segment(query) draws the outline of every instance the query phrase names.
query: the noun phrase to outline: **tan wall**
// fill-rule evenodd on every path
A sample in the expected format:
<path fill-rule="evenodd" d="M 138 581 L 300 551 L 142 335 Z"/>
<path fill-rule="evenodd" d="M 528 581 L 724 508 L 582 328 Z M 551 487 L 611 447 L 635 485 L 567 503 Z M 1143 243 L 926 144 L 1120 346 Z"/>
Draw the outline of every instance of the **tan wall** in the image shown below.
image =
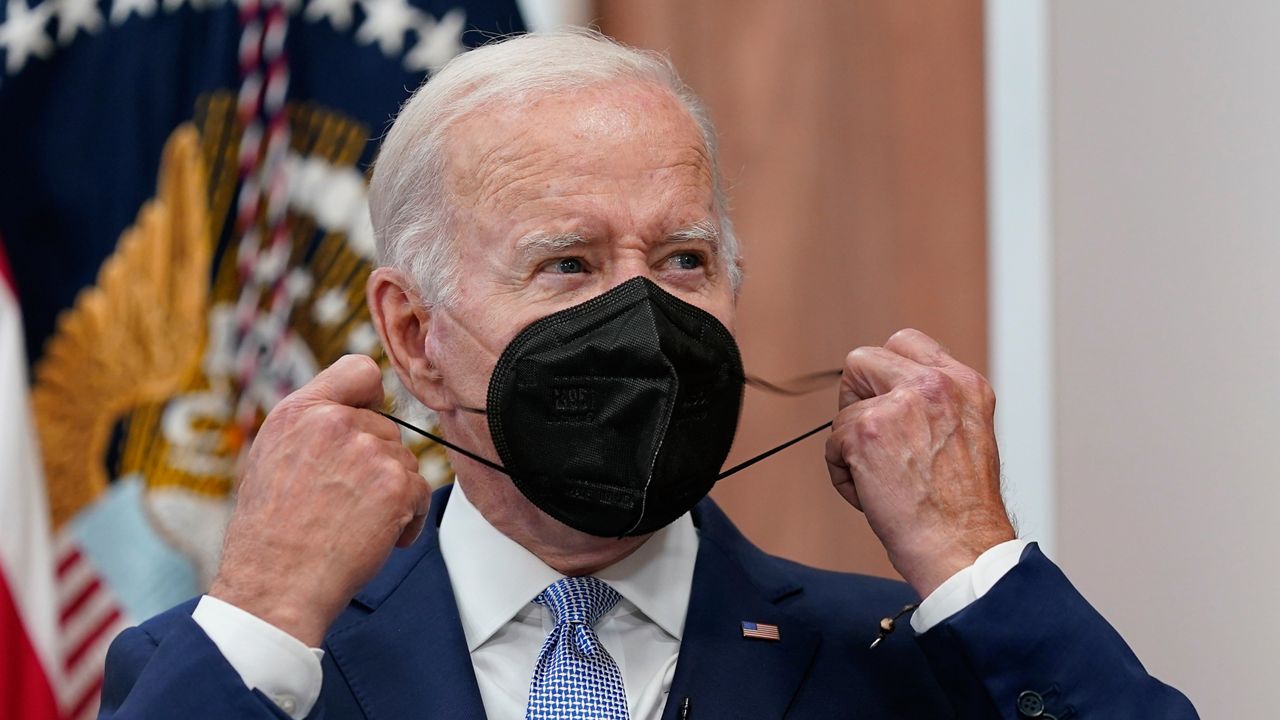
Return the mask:
<path fill-rule="evenodd" d="M 915 326 L 938 337 L 959 357 L 981 369 L 987 364 L 982 28 L 982 4 L 976 0 L 912 3 L 891 0 L 772 2 L 761 0 L 600 0 L 601 29 L 630 44 L 669 52 L 686 80 L 708 104 L 721 135 L 723 166 L 732 190 L 734 218 L 746 249 L 747 281 L 740 305 L 740 339 L 749 371 L 773 380 L 840 365 L 846 352 L 861 344 L 880 344 L 898 327 Z M 893 574 L 884 553 L 863 519 L 832 490 L 822 457 L 823 433 L 723 483 L 713 494 L 748 535 L 767 550 L 824 567 Z M 775 399 L 751 390 L 732 463 L 828 420 L 835 409 L 834 390 L 799 399 Z"/>

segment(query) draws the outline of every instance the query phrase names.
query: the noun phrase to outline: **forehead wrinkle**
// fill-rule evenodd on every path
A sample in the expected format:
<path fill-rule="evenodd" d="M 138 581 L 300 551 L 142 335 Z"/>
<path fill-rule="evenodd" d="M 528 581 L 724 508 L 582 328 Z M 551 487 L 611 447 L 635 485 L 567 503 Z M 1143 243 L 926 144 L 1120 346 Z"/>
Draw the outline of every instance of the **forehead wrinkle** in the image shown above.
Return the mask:
<path fill-rule="evenodd" d="M 475 116 L 463 120 L 449 130 L 450 139 L 446 165 L 446 187 L 454 200 L 468 200 L 476 207 L 489 204 L 507 188 L 539 172 L 539 156 L 549 153 L 550 149 L 526 141 L 531 127 L 505 123 L 502 133 L 475 132 L 486 125 L 484 116 Z"/>
<path fill-rule="evenodd" d="M 539 176 L 545 174 L 546 166 L 544 156 L 554 155 L 553 149 L 543 147 L 525 148 L 518 152 L 501 152 L 503 148 L 495 147 L 484 154 L 472 170 L 474 181 L 468 195 L 477 207 L 499 205 L 503 200 L 513 205 L 542 197 L 544 188 Z"/>
<path fill-rule="evenodd" d="M 547 197 L 547 187 L 541 175 L 554 165 L 581 159 L 581 154 L 568 158 L 563 157 L 566 147 L 527 140 L 534 128 L 502 123 L 513 130 L 482 148 L 476 143 L 461 142 L 466 147 L 452 153 L 449 173 L 455 196 L 472 200 L 475 206 L 492 206 L 503 201 L 513 205 Z M 678 143 L 681 147 L 672 148 L 669 133 L 647 132 L 650 139 L 650 157 L 665 152 L 671 153 L 666 161 L 650 167 L 649 172 L 672 173 L 679 179 L 681 171 L 691 171 L 698 181 L 690 183 L 688 175 L 677 181 L 675 191 L 680 186 L 709 189 L 713 186 L 712 163 L 700 135 L 695 143 Z M 594 194 L 591 188 L 572 190 L 564 190 L 555 197 L 568 197 Z M 587 154 L 605 152 L 609 148 L 584 147 Z M 610 165 L 607 161 L 602 167 L 612 169 Z M 662 178 L 667 182 L 674 178 Z"/>
<path fill-rule="evenodd" d="M 701 149 L 688 148 L 683 157 L 674 162 L 667 163 L 657 169 L 662 174 L 653 180 L 666 185 L 664 195 L 671 204 L 677 204 L 695 202 L 700 205 L 705 203 L 707 210 L 714 210 L 714 195 L 713 170 L 707 162 Z"/>

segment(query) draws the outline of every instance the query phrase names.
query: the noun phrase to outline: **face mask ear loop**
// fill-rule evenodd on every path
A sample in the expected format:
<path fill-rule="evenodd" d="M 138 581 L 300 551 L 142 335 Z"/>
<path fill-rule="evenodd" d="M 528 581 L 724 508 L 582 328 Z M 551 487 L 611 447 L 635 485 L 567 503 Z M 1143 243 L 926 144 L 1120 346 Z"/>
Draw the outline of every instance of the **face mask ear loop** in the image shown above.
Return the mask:
<path fill-rule="evenodd" d="M 828 421 L 820 426 L 767 451 L 762 453 L 720 473 L 717 477 L 717 481 L 721 480 L 763 460 L 823 430 L 831 427 L 834 421 Z"/>
<path fill-rule="evenodd" d="M 503 467 L 485 458 L 456 445 L 436 435 L 415 426 L 399 418 L 384 412 L 375 411 L 379 414 L 400 426 L 423 436 L 445 447 L 453 450 L 496 471 L 510 475 Z"/>

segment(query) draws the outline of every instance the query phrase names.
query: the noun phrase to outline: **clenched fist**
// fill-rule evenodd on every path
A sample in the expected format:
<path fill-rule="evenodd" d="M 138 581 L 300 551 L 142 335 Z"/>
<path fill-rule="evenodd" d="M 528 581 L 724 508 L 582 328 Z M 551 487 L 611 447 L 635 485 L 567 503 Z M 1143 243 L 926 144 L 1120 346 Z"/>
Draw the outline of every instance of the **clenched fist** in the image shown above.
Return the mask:
<path fill-rule="evenodd" d="M 381 567 L 394 545 L 409 545 L 419 534 L 430 502 L 430 487 L 418 473 L 417 459 L 401 442 L 397 426 L 372 410 L 383 401 L 380 369 L 370 357 L 346 355 L 277 405 L 267 417 L 248 455 L 238 491 L 236 507 L 227 530 L 221 563 L 209 594 L 256 615 L 314 647 L 319 645 L 328 627 L 353 596 Z"/>
<path fill-rule="evenodd" d="M 1016 537 L 1000 495 L 1000 466 L 994 431 L 995 398 L 987 379 L 950 356 L 937 342 L 917 330 L 902 330 L 881 347 L 861 347 L 848 354 L 840 386 L 839 411 L 826 447 L 826 459 L 833 484 L 843 497 L 862 512 L 887 550 L 892 564 L 923 598 L 952 575 L 970 564 L 986 549 Z"/>

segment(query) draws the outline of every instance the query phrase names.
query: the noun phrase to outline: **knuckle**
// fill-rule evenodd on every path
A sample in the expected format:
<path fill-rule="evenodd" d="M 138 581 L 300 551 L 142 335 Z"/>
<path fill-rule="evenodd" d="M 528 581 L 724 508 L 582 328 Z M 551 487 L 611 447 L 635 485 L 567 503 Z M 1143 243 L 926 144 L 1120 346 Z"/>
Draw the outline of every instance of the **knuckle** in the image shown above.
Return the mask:
<path fill-rule="evenodd" d="M 391 466 L 389 463 L 385 468 L 384 475 L 386 479 L 387 494 L 396 506 L 403 506 L 407 504 L 410 497 L 410 492 L 408 484 L 405 480 L 405 474 L 402 468 Z"/>
<path fill-rule="evenodd" d="M 312 408 L 307 414 L 309 422 L 315 425 L 317 431 L 323 435 L 332 438 L 346 433 L 350 425 L 349 421 L 342 407 L 330 404 L 324 404 Z"/>
<path fill-rule="evenodd" d="M 977 371 L 969 369 L 964 376 L 965 380 L 965 384 L 984 406 L 994 406 L 995 402 L 995 395 L 994 390 L 987 378 Z"/>
<path fill-rule="evenodd" d="M 967 366 L 959 365 L 953 372 L 958 382 L 967 389 L 977 390 L 987 382 L 985 377 L 977 371 Z"/>
<path fill-rule="evenodd" d="M 416 473 L 408 473 L 409 483 L 411 490 L 411 498 L 415 507 L 422 509 L 429 507 L 432 493 L 431 487 L 424 477 Z"/>
<path fill-rule="evenodd" d="M 396 454 L 401 465 L 407 469 L 416 469 L 419 463 L 416 455 L 405 446 L 400 445 Z"/>
<path fill-rule="evenodd" d="M 376 485 L 379 496 L 387 506 L 396 507 L 403 507 L 407 502 L 408 493 L 403 479 L 405 471 L 395 463 L 387 462 L 381 462 L 373 469 L 377 475 Z"/>
<path fill-rule="evenodd" d="M 974 404 L 982 408 L 994 408 L 996 400 L 994 390 L 986 377 L 972 368 L 965 367 L 952 372 L 955 374 L 948 376 L 952 384 L 952 392 L 962 397 L 970 405 Z"/>
<path fill-rule="evenodd" d="M 863 364 L 874 355 L 875 348 L 868 346 L 861 346 L 849 352 L 845 359 L 845 363 L 846 367 L 855 367 Z"/>
<path fill-rule="evenodd" d="M 398 458 L 390 454 L 380 454 L 377 460 L 377 470 L 385 477 L 395 477 L 404 472 L 404 467 Z M 371 444 L 377 441 L 371 438 Z"/>
<path fill-rule="evenodd" d="M 392 462 L 392 458 L 382 451 L 381 445 L 382 441 L 378 438 L 367 433 L 358 433 L 355 438 L 351 441 L 350 446 L 352 451 L 361 457 L 376 457 L 379 463 L 388 463 Z"/>
<path fill-rule="evenodd" d="M 927 400 L 934 402 L 950 399 L 955 395 L 958 389 L 956 380 L 946 373 L 934 368 L 929 368 L 920 374 L 917 380 L 916 387 L 917 392 Z"/>
<path fill-rule="evenodd" d="M 891 411 L 898 415 L 904 414 L 929 401 L 927 396 L 918 388 L 903 386 L 894 389 L 886 396 L 889 401 L 885 407 L 885 411 Z"/>
<path fill-rule="evenodd" d="M 908 327 L 899 330 L 891 335 L 887 342 L 891 344 L 895 344 L 912 340 L 920 336 L 922 333 L 916 329 Z"/>
<path fill-rule="evenodd" d="M 883 437 L 886 427 L 886 419 L 883 412 L 880 408 L 872 408 L 864 411 L 853 421 L 853 427 L 856 437 L 865 442 L 871 442 L 876 441 Z"/>
<path fill-rule="evenodd" d="M 421 499 L 423 483 L 416 474 L 407 472 L 403 468 L 399 471 L 398 490 L 398 502 L 412 515 L 419 504 Z"/>

